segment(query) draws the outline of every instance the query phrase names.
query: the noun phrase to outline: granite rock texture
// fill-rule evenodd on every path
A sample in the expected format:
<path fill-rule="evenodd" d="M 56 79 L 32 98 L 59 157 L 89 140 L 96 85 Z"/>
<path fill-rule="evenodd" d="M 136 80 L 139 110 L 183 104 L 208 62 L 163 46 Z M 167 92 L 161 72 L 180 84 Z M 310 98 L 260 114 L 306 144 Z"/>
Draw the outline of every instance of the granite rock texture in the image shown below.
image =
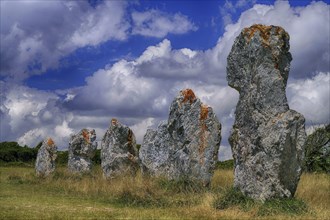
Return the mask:
<path fill-rule="evenodd" d="M 144 137 L 139 154 L 142 165 L 142 171 L 151 175 L 164 177 L 170 179 L 188 179 L 201 182 L 205 185 L 209 184 L 213 173 L 215 164 L 217 160 L 218 151 L 221 139 L 221 125 L 211 107 L 204 105 L 195 95 L 191 89 L 181 90 L 178 96 L 174 99 L 170 107 L 169 117 L 167 122 L 161 122 L 156 130 L 149 129 Z"/>
<path fill-rule="evenodd" d="M 37 157 L 35 165 L 36 175 L 39 176 L 47 176 L 54 172 L 55 170 L 55 160 L 57 156 L 57 148 L 54 142 L 51 138 L 47 138 L 49 139 L 44 140 L 42 144 L 42 145 L 38 151 Z"/>
<path fill-rule="evenodd" d="M 112 119 L 109 128 L 106 132 L 103 138 L 101 146 L 101 164 L 103 171 L 104 176 L 107 178 L 111 178 L 116 177 L 122 175 L 129 175 L 134 176 L 139 168 L 139 164 L 138 151 L 136 145 L 136 141 L 135 136 L 133 132 L 130 128 L 126 126 L 121 124 L 117 119 Z"/>
<path fill-rule="evenodd" d="M 86 173 L 91 171 L 92 167 L 92 158 L 95 154 L 95 153 L 97 146 L 97 142 L 95 142 L 96 138 L 96 134 L 94 129 L 90 130 L 86 129 L 82 129 L 78 134 L 72 135 L 69 144 L 68 154 L 69 154 L 68 164 L 68 168 L 70 172 L 75 173 Z"/>
<path fill-rule="evenodd" d="M 235 114 L 236 114 L 235 122 L 229 138 L 235 162 L 235 172 L 234 186 L 238 188 L 246 195 L 252 198 L 263 201 L 273 198 L 293 197 L 301 175 L 304 152 L 304 145 L 306 138 L 304 116 L 295 111 L 289 109 L 285 91 L 292 57 L 289 51 L 289 35 L 283 28 L 275 26 L 254 25 L 244 29 L 236 39 L 227 60 L 227 78 L 229 86 L 237 90 L 240 95 Z"/>

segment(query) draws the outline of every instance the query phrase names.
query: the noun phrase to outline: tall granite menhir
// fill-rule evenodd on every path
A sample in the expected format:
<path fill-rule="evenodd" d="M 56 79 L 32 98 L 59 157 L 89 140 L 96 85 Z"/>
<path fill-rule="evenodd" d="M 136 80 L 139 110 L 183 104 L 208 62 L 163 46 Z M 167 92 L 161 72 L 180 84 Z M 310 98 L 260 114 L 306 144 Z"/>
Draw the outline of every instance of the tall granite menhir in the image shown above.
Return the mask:
<path fill-rule="evenodd" d="M 112 119 L 109 129 L 106 132 L 102 140 L 101 147 L 101 164 L 103 171 L 104 177 L 109 178 L 116 177 L 122 175 L 135 175 L 139 167 L 138 150 L 137 150 L 135 137 L 133 132 L 130 128 L 126 126 L 121 124 L 117 119 Z"/>
<path fill-rule="evenodd" d="M 83 173 L 90 172 L 92 168 L 92 157 L 94 156 L 96 148 L 97 148 L 97 143 L 95 142 L 96 136 L 95 130 L 82 129 L 78 134 L 74 135 L 71 136 L 71 139 L 69 143 L 69 150 L 68 155 L 69 153 L 68 165 L 69 171 L 73 172 L 74 173 Z"/>
<path fill-rule="evenodd" d="M 205 185 L 209 184 L 212 176 L 215 164 L 217 160 L 218 151 L 221 139 L 221 125 L 211 107 L 204 105 L 195 95 L 191 89 L 187 89 L 182 91 L 173 101 L 170 108 L 170 112 L 168 122 L 161 122 L 156 130 L 149 129 L 145 135 L 139 154 L 141 160 L 143 172 L 156 176 L 162 176 L 171 179 L 179 179 L 183 178 L 201 182 Z"/>
<path fill-rule="evenodd" d="M 57 156 L 57 148 L 54 142 L 51 138 L 47 138 L 49 139 L 44 140 L 42 144 L 42 145 L 38 151 L 37 157 L 35 165 L 36 175 L 39 176 L 47 176 L 54 172 L 55 168 L 55 160 Z"/>
<path fill-rule="evenodd" d="M 263 201 L 273 198 L 293 197 L 302 171 L 304 144 L 306 139 L 304 117 L 295 111 L 289 109 L 285 91 L 292 57 L 289 51 L 289 36 L 283 28 L 275 26 L 254 25 L 244 29 L 236 39 L 228 57 L 227 76 L 228 84 L 239 92 L 240 96 L 236 109 L 236 116 L 232 131 L 229 138 L 235 162 L 235 173 L 234 186 L 238 188 L 246 195 L 255 199 Z"/>

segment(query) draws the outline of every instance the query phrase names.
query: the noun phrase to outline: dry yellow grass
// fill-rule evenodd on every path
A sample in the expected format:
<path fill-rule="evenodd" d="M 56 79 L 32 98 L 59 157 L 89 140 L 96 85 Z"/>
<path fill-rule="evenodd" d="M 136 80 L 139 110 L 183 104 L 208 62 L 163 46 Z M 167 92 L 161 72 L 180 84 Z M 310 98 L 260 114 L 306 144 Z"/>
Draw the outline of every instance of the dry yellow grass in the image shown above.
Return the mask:
<path fill-rule="evenodd" d="M 210 190 L 195 191 L 194 187 L 185 188 L 181 185 L 170 183 L 160 179 L 144 179 L 141 175 L 108 181 L 103 179 L 100 167 L 96 167 L 92 175 L 70 175 L 65 168 L 59 168 L 53 177 L 43 179 L 35 177 L 33 168 L 18 168 L 14 167 L 8 168 L 0 167 L 0 219 L 119 219 L 237 219 L 328 219 L 330 207 L 329 195 L 330 179 L 328 174 L 303 174 L 295 196 L 307 204 L 309 209 L 306 213 L 295 215 L 283 213 L 276 215 L 261 216 L 257 214 L 261 204 L 257 204 L 250 208 L 245 210 L 236 205 L 223 210 L 218 210 L 214 208 L 213 204 L 217 196 L 221 195 L 233 185 L 233 172 L 229 170 L 217 170 L 214 175 Z"/>
<path fill-rule="evenodd" d="M 301 199 L 307 203 L 307 204 L 312 210 L 317 217 L 321 219 L 330 219 L 330 174 L 312 174 L 314 173 L 309 174 L 305 173 L 307 174 L 303 174 L 299 183 L 296 194 L 296 197 Z"/>

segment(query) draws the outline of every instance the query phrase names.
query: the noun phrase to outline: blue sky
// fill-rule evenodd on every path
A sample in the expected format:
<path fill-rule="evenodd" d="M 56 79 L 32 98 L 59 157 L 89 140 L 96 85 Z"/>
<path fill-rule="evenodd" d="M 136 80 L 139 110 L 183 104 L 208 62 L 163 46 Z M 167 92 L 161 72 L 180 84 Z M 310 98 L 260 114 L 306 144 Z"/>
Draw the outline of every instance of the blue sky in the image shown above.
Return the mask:
<path fill-rule="evenodd" d="M 1 42 L 0 72 L 1 100 L 0 107 L 1 125 L 0 141 L 15 141 L 32 146 L 44 138 L 50 136 L 54 138 L 60 149 L 66 149 L 70 134 L 77 132 L 84 127 L 95 128 L 100 141 L 113 116 L 132 128 L 140 144 L 147 127 L 156 127 L 159 122 L 167 119 L 170 103 L 181 89 L 191 87 L 202 101 L 213 107 L 223 126 L 222 141 L 219 156 L 222 159 L 230 158 L 231 154 L 227 139 L 234 120 L 234 112 L 238 97 L 237 92 L 226 85 L 226 59 L 235 38 L 243 28 L 256 23 L 279 25 L 285 28 L 290 35 L 291 52 L 293 57 L 287 90 L 287 94 L 290 107 L 304 114 L 307 127 L 311 125 L 329 123 L 330 96 L 329 85 L 330 81 L 329 16 L 330 10 L 329 1 L 273 1 L 245 0 L 223 1 L 76 1 L 5 1 L 1 0 Z"/>

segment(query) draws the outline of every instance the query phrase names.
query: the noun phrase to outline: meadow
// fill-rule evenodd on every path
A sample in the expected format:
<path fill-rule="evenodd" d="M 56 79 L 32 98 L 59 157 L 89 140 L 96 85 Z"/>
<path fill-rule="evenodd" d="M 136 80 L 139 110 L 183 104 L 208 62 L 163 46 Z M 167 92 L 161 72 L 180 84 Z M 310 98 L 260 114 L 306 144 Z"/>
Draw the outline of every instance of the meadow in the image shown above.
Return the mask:
<path fill-rule="evenodd" d="M 294 199 L 286 199 L 269 201 L 263 204 L 250 200 L 232 188 L 233 180 L 233 173 L 231 169 L 216 169 L 210 188 L 206 189 L 201 187 L 197 184 L 187 180 L 169 181 L 159 178 L 143 178 L 139 175 L 134 177 L 126 177 L 109 180 L 103 179 L 100 166 L 95 166 L 92 174 L 74 175 L 68 173 L 65 167 L 59 167 L 51 177 L 45 178 L 39 178 L 35 176 L 33 167 L 0 167 L 0 219 L 329 219 L 330 213 L 330 175 L 318 173 L 303 173 Z"/>

